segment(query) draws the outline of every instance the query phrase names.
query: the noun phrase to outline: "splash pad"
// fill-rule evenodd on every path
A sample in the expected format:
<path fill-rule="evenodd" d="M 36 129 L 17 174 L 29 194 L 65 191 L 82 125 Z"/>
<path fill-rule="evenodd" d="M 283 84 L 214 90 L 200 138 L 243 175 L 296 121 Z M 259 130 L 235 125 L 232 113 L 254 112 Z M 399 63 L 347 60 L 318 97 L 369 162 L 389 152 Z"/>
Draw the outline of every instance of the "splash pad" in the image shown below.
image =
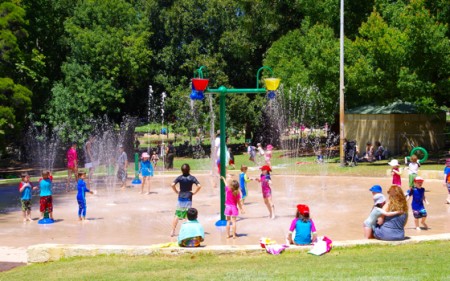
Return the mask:
<path fill-rule="evenodd" d="M 363 239 L 362 223 L 369 213 L 373 202 L 368 187 L 379 183 L 385 191 L 391 181 L 390 177 L 376 178 L 281 175 L 276 169 L 273 175 L 273 198 L 276 210 L 276 219 L 272 220 L 268 218 L 268 211 L 263 201 L 259 185 L 253 182 L 248 187 L 249 194 L 245 205 L 246 213 L 239 216 L 237 224 L 238 239 L 227 239 L 223 227 L 216 227 L 215 223 L 219 218 L 219 189 L 209 186 L 210 176 L 208 172 L 192 171 L 204 187 L 193 199 L 193 206 L 199 210 L 199 220 L 205 228 L 206 237 L 204 245 L 258 245 L 260 237 L 268 237 L 279 242 L 284 242 L 290 223 L 294 217 L 296 203 L 308 204 L 320 236 L 325 235 L 336 241 L 345 240 Z M 4 246 L 24 247 L 39 243 L 121 245 L 145 245 L 174 242 L 178 237 L 170 237 L 171 226 L 176 204 L 176 195 L 169 185 L 178 174 L 173 173 L 155 176 L 152 182 L 152 194 L 148 195 L 139 194 L 139 188 L 131 188 L 121 191 L 119 185 L 115 189 L 115 205 L 110 204 L 105 180 L 97 182 L 98 195 L 87 195 L 87 221 L 79 223 L 77 213 L 78 208 L 75 192 L 57 192 L 54 196 L 54 213 L 55 223 L 43 226 L 36 223 L 39 216 L 39 204 L 35 199 L 32 208 L 32 222 L 22 223 L 20 207 L 16 197 L 9 198 L 14 206 L 2 210 L 0 238 Z M 427 221 L 430 230 L 415 231 L 411 214 L 406 227 L 406 236 L 441 234 L 450 232 L 449 211 L 448 205 L 443 204 L 446 195 L 439 180 L 427 180 L 427 197 L 430 202 L 427 208 L 430 215 Z M 64 184 L 56 181 L 55 185 L 63 190 Z M 250 171 L 250 177 L 257 176 L 258 172 Z M 0 192 L 7 188 L 0 186 Z"/>

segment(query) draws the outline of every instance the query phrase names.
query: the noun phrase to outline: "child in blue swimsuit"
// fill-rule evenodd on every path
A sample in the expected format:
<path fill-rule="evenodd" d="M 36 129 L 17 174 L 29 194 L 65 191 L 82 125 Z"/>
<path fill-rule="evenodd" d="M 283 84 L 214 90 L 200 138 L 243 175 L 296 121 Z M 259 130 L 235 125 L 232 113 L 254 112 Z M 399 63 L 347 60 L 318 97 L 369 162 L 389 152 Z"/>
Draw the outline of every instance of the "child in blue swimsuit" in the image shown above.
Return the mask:
<path fill-rule="evenodd" d="M 142 181 L 141 189 L 140 193 L 143 194 L 144 192 L 144 187 L 147 180 L 148 180 L 148 184 L 147 193 L 145 194 L 150 194 L 150 177 L 153 177 L 154 171 L 153 166 L 150 160 L 150 155 L 146 152 L 145 151 L 142 155 L 140 163 L 140 167 L 139 171 L 142 176 L 143 180 Z"/>

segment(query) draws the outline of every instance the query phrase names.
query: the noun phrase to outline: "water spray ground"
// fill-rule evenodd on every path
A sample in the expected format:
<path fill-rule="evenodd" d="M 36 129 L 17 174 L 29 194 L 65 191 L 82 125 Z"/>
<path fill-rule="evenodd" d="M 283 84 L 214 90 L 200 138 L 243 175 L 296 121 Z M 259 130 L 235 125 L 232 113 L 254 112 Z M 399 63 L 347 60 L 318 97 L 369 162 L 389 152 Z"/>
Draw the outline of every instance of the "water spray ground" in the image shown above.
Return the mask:
<path fill-rule="evenodd" d="M 55 224 L 40 226 L 37 222 L 39 207 L 36 200 L 32 207 L 33 222 L 23 223 L 19 204 L 14 202 L 0 214 L 0 246 L 23 247 L 39 243 L 145 245 L 176 241 L 176 237 L 169 237 L 177 198 L 170 186 L 175 176 L 159 173 L 152 180 L 151 195 L 139 194 L 140 188 L 136 187 L 128 188 L 122 192 L 118 185 L 112 194 L 107 188 L 104 179 L 97 179 L 98 195 L 87 195 L 87 222 L 78 222 L 77 211 L 76 191 L 64 192 L 65 182 L 55 182 L 54 209 Z M 272 238 L 280 243 L 284 243 L 287 232 L 295 213 L 295 206 L 300 203 L 309 204 L 319 235 L 325 235 L 334 240 L 350 240 L 363 238 L 362 223 L 371 210 L 372 202 L 371 194 L 368 190 L 373 184 L 381 184 L 385 194 L 392 178 L 305 176 L 273 175 L 273 196 L 277 218 L 273 220 L 269 219 L 267 209 L 263 202 L 260 186 L 255 182 L 249 182 L 249 194 L 245 205 L 246 213 L 240 216 L 237 224 L 239 237 L 235 239 L 227 239 L 223 228 L 216 227 L 215 222 L 219 219 L 220 189 L 213 187 L 215 180 L 208 174 L 194 173 L 204 188 L 193 198 L 193 206 L 199 210 L 199 221 L 204 225 L 206 236 L 204 245 L 242 245 L 257 244 L 261 236 Z M 424 185 L 427 191 L 426 195 L 430 205 L 426 206 L 429 216 L 427 220 L 430 230 L 415 231 L 411 213 L 406 228 L 406 236 L 439 234 L 450 232 L 450 205 L 445 205 L 446 191 L 440 180 L 427 180 Z M 7 187 L 0 187 L 3 199 L 9 196 L 10 200 L 19 200 L 9 192 Z M 257 171 L 252 171 L 249 176 L 254 177 L 258 176 Z"/>

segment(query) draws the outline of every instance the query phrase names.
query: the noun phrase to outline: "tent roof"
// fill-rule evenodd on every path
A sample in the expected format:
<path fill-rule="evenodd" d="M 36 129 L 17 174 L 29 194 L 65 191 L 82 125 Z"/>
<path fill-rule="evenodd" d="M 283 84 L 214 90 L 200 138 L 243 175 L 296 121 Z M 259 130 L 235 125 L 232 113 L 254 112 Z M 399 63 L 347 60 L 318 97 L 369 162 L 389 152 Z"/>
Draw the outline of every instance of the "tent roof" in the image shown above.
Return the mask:
<path fill-rule="evenodd" d="M 417 107 L 412 104 L 413 103 L 397 101 L 388 105 L 374 105 L 374 104 L 362 106 L 347 110 L 346 113 L 353 114 L 414 114 L 418 113 Z"/>

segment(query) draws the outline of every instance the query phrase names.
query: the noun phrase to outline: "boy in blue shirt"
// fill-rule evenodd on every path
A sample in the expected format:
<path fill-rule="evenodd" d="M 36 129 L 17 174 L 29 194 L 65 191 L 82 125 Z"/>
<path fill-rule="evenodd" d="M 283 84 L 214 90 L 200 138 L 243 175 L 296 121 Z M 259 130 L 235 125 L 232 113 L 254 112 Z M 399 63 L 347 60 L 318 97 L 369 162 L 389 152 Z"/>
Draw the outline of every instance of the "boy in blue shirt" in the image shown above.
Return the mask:
<path fill-rule="evenodd" d="M 39 181 L 40 197 L 40 209 L 41 215 L 40 219 L 44 219 L 44 214 L 47 210 L 50 219 L 53 220 L 53 214 L 52 193 L 52 180 L 53 178 L 50 172 L 51 171 L 45 171 L 43 172 L 42 173 L 42 177 Z"/>
<path fill-rule="evenodd" d="M 422 230 L 419 226 L 419 219 L 421 219 L 421 223 L 425 229 L 429 229 L 425 221 L 427 216 L 427 212 L 424 206 L 424 203 L 429 204 L 425 196 L 425 190 L 422 186 L 424 179 L 420 177 L 416 177 L 414 180 L 414 186 L 407 192 L 406 201 L 412 196 L 412 201 L 411 205 L 413 212 L 416 230 Z"/>
<path fill-rule="evenodd" d="M 86 220 L 86 202 L 85 193 L 87 192 L 93 194 L 94 194 L 94 192 L 89 190 L 87 187 L 85 182 L 86 174 L 85 172 L 79 172 L 78 174 L 77 191 L 78 189 L 77 196 L 77 201 L 79 206 L 78 215 L 80 221 L 82 220 Z"/>
<path fill-rule="evenodd" d="M 19 191 L 21 194 L 21 206 L 23 213 L 23 220 L 24 222 L 33 220 L 31 218 L 31 206 L 32 190 L 38 189 L 36 188 L 38 187 L 33 187 L 28 174 L 26 173 L 22 173 L 21 176 L 22 180 L 19 184 Z"/>

